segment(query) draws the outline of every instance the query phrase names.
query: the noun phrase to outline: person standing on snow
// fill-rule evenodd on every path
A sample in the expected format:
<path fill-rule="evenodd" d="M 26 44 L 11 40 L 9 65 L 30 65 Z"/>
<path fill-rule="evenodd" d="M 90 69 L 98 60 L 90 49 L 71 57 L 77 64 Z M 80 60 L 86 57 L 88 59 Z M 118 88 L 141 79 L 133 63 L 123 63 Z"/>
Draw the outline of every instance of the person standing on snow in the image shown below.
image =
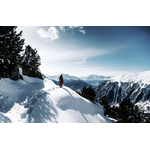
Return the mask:
<path fill-rule="evenodd" d="M 59 86 L 62 87 L 63 81 L 63 77 L 61 73 L 61 76 L 59 78 Z"/>

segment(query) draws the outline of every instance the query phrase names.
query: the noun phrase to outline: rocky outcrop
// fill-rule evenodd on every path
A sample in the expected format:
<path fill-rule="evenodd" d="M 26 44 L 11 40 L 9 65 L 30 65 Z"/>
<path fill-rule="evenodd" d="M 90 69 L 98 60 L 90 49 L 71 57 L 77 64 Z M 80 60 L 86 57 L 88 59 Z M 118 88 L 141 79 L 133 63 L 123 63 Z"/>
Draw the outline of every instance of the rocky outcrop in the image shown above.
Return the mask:
<path fill-rule="evenodd" d="M 24 78 L 20 75 L 19 70 L 19 68 L 17 68 L 12 74 L 10 77 L 10 79 L 15 80 L 22 79 Z"/>
<path fill-rule="evenodd" d="M 22 68 L 22 74 L 25 75 L 29 76 L 30 77 L 36 77 L 40 79 L 43 79 L 42 76 L 41 72 L 40 72 L 36 70 L 29 70 L 26 68 Z"/>

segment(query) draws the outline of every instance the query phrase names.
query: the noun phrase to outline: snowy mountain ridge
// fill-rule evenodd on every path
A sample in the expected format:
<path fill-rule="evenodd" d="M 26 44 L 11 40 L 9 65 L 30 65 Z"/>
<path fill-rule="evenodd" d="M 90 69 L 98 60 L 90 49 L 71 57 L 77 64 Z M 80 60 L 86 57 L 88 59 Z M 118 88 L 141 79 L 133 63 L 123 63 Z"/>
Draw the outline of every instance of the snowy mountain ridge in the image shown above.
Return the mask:
<path fill-rule="evenodd" d="M 81 79 L 75 76 L 71 76 L 67 74 L 63 74 L 65 73 L 62 74 L 64 79 L 69 80 L 79 80 Z M 59 78 L 61 74 L 60 73 L 57 75 L 45 75 L 50 79 L 52 79 L 56 81 L 59 81 Z"/>
<path fill-rule="evenodd" d="M 85 77 L 81 77 L 80 79 L 85 81 L 96 80 L 106 80 L 110 78 L 112 76 L 104 76 L 93 74 L 90 75 Z"/>
<path fill-rule="evenodd" d="M 111 105 L 116 105 L 120 103 L 124 98 L 128 98 L 134 103 L 140 106 L 140 108 L 147 111 L 147 107 L 149 107 L 150 105 L 150 71 L 144 71 L 146 72 L 128 74 L 124 75 L 116 76 L 112 78 L 111 78 L 98 86 L 95 91 L 96 93 L 96 99 L 100 102 L 102 98 L 106 95 L 106 96 L 108 100 Z"/>
<path fill-rule="evenodd" d="M 98 104 L 94 104 L 88 100 L 82 97 L 68 87 L 64 86 L 61 88 L 48 78 L 46 77 L 42 80 L 37 78 L 33 78 L 25 76 L 22 76 L 24 80 L 20 80 L 14 81 L 10 79 L 1 79 L 0 82 L 0 122 L 3 123 L 60 123 L 97 123 L 110 123 L 114 122 L 104 116 L 103 108 Z"/>
<path fill-rule="evenodd" d="M 81 77 L 71 76 L 67 74 L 63 74 L 64 79 L 66 79 L 71 80 L 69 79 L 78 80 L 88 81 L 91 80 L 106 80 L 110 78 L 110 76 L 102 76 L 94 74 L 92 74 L 88 76 L 82 77 L 84 76 Z M 47 75 L 47 77 L 50 77 L 48 78 L 53 79 L 57 81 L 59 80 L 59 76 L 62 74 L 58 74 L 58 75 L 51 76 Z"/>
<path fill-rule="evenodd" d="M 144 71 L 146 72 L 134 73 L 121 75 L 112 77 L 111 79 L 110 77 L 110 80 L 116 82 L 116 81 L 119 82 L 132 82 L 137 83 L 150 84 L 150 71 Z"/>

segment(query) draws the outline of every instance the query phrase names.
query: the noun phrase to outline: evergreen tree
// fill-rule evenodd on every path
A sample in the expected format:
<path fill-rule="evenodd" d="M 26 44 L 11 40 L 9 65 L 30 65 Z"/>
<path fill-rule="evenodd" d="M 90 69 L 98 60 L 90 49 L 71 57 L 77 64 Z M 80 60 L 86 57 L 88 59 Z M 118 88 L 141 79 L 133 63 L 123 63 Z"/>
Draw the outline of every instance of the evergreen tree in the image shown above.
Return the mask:
<path fill-rule="evenodd" d="M 21 32 L 17 34 L 16 31 L 17 26 L 0 26 L 0 78 L 6 78 L 11 76 L 16 69 L 18 69 L 20 60 L 21 60 L 21 55 L 19 54 L 23 51 L 24 39 L 21 39 L 22 31 Z"/>
<path fill-rule="evenodd" d="M 130 101 L 131 100 L 126 98 L 119 104 L 118 108 L 116 105 L 116 107 L 114 106 L 112 107 L 109 103 L 106 96 L 104 96 L 101 100 L 100 104 L 103 106 L 104 111 L 104 115 L 109 117 L 112 118 L 116 119 L 118 122 L 119 123 L 147 123 L 145 122 L 149 123 L 150 121 L 150 119 L 147 117 L 146 116 L 143 111 L 140 110 L 139 107 L 134 104 Z"/>
<path fill-rule="evenodd" d="M 95 101 L 95 98 L 96 94 L 94 90 L 94 88 L 93 90 L 91 86 L 89 87 L 84 86 L 82 90 L 81 88 L 81 92 L 80 95 L 87 99 L 88 99 L 93 102 Z"/>
<path fill-rule="evenodd" d="M 124 122 L 122 123 L 129 122 L 130 118 L 131 118 L 131 114 L 133 110 L 133 106 L 129 99 L 125 99 L 120 103 L 119 107 L 118 120 L 118 122 Z"/>
<path fill-rule="evenodd" d="M 126 98 L 120 103 L 119 107 L 118 116 L 118 122 L 127 123 L 140 123 L 144 122 L 143 123 L 147 121 L 146 117 L 144 113 L 145 112 L 140 111 L 140 109 L 130 101 L 131 100 Z"/>
<path fill-rule="evenodd" d="M 96 94 L 94 90 L 91 86 L 91 84 L 89 88 L 88 87 L 89 94 L 89 98 L 92 102 L 96 102 L 95 101 Z"/>
<path fill-rule="evenodd" d="M 113 118 L 117 120 L 118 116 L 118 107 L 114 106 L 112 107 L 110 107 L 110 113 L 108 114 L 110 118 Z"/>
<path fill-rule="evenodd" d="M 103 97 L 102 98 L 100 103 L 103 107 L 104 113 L 105 116 L 110 114 L 110 105 L 107 99 L 106 95 Z"/>
<path fill-rule="evenodd" d="M 39 55 L 37 54 L 37 50 L 32 48 L 29 44 L 27 47 L 26 45 L 25 51 L 23 55 L 23 58 L 21 63 L 22 67 L 27 69 L 28 70 L 38 70 L 40 65 L 41 65 L 41 59 Z"/>

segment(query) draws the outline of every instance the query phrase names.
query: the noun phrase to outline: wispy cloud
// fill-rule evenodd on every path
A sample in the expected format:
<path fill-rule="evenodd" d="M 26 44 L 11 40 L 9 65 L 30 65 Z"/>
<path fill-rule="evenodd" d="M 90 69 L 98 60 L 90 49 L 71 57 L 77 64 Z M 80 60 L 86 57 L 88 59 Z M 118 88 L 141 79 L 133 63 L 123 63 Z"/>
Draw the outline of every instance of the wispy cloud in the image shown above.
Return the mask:
<path fill-rule="evenodd" d="M 78 29 L 77 31 L 82 32 L 80 33 L 86 34 L 86 33 L 83 26 L 69 26 L 69 27 L 71 30 Z M 72 32 L 73 34 L 75 33 L 73 32 Z"/>
<path fill-rule="evenodd" d="M 40 57 L 44 57 L 46 61 L 47 60 L 52 63 L 59 62 L 57 61 L 62 62 L 73 62 L 77 64 L 82 64 L 80 63 L 84 64 L 87 60 L 88 58 L 92 58 L 104 55 L 109 53 L 109 50 L 105 49 L 83 49 L 78 47 L 72 48 L 70 51 L 70 48 L 64 48 L 60 47 L 57 49 L 58 48 L 54 48 L 50 50 L 49 49 L 48 47 L 46 54 L 47 52 L 47 55 L 44 54 L 46 53 L 41 53 L 41 55 L 44 55 Z"/>
<path fill-rule="evenodd" d="M 49 28 L 48 31 L 46 31 L 43 29 L 38 29 L 37 33 L 41 38 L 48 39 L 51 41 L 58 39 L 59 39 L 59 34 L 58 36 L 59 32 L 57 28 L 52 26 L 52 27 Z"/>
<path fill-rule="evenodd" d="M 85 34 L 85 30 L 79 30 L 79 32 L 83 33 L 84 34 Z"/>
<path fill-rule="evenodd" d="M 82 34 L 86 34 L 86 33 L 83 26 L 80 26 L 79 28 L 79 32 L 84 33 Z"/>
<path fill-rule="evenodd" d="M 65 26 L 59 26 L 59 28 L 61 31 L 65 31 Z"/>
<path fill-rule="evenodd" d="M 80 27 L 78 26 L 69 26 L 69 28 L 74 29 Z"/>
<path fill-rule="evenodd" d="M 75 34 L 75 32 L 82 32 L 80 33 L 86 34 L 85 30 L 83 26 L 59 26 L 59 29 L 64 32 L 68 30 L 68 29 L 72 31 L 70 32 L 73 34 Z"/>
<path fill-rule="evenodd" d="M 87 58 L 85 57 L 83 58 L 78 58 L 74 59 L 77 60 L 77 64 L 81 64 L 85 63 Z"/>
<path fill-rule="evenodd" d="M 85 27 L 81 26 L 78 28 L 82 29 Z"/>
<path fill-rule="evenodd" d="M 56 48 L 49 50 L 49 47 L 46 51 L 46 56 L 44 51 L 41 54 L 41 58 L 44 58 L 43 65 L 44 66 L 48 66 L 46 67 L 50 69 L 46 69 L 43 71 L 48 72 L 48 70 L 54 70 L 52 71 L 60 73 L 61 72 L 72 72 L 70 73 L 81 75 L 81 73 L 87 75 L 92 73 L 101 74 L 106 72 L 108 76 L 109 75 L 110 75 L 108 67 L 106 70 L 107 65 L 103 64 L 91 64 L 91 60 L 100 56 L 106 55 L 110 55 L 111 54 L 115 51 L 119 50 L 118 48 L 114 49 L 116 48 L 93 49 L 87 48 L 86 49 L 77 47 L 71 49 L 71 51 L 69 47 L 67 49 L 60 46 L 58 49 Z M 50 75 L 52 72 L 50 71 Z M 113 72 L 112 73 L 113 75 Z"/>

